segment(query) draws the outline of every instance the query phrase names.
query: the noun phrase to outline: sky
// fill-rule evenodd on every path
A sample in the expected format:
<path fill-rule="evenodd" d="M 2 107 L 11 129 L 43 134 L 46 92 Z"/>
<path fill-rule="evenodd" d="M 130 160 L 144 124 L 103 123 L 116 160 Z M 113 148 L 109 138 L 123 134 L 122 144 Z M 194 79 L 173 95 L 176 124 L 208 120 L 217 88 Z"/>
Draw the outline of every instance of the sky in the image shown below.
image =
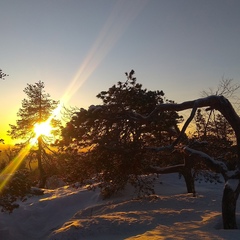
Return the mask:
<path fill-rule="evenodd" d="M 136 73 L 137 81 L 149 90 L 163 90 L 167 98 L 179 102 L 199 98 L 202 91 L 211 88 L 216 88 L 222 78 L 234 79 L 234 83 L 240 83 L 240 25 L 240 0 L 107 0 L 0 0 L 0 27 L 1 31 L 0 44 L 0 68 L 9 75 L 6 79 L 0 81 L 0 138 L 4 138 L 7 144 L 10 140 L 6 135 L 10 123 L 15 125 L 17 113 L 21 105 L 21 101 L 26 97 L 23 91 L 27 84 L 34 84 L 40 80 L 44 82 L 46 92 L 50 94 L 52 99 L 63 101 L 65 105 L 88 108 L 90 105 L 102 103 L 95 96 L 102 91 L 106 90 L 119 81 L 125 81 L 126 77 L 124 73 L 134 69 Z"/>

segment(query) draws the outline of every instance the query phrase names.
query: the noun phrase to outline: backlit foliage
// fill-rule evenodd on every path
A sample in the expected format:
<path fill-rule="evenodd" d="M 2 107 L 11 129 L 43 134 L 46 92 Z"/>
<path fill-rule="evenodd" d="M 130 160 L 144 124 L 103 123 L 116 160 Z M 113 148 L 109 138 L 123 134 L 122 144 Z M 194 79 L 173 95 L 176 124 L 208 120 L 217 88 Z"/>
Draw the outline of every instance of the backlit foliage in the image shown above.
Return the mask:
<path fill-rule="evenodd" d="M 150 122 L 139 121 L 130 114 L 136 112 L 146 115 L 150 114 L 157 105 L 166 102 L 173 102 L 165 98 L 163 91 L 150 91 L 143 89 L 141 84 L 137 83 L 133 69 L 128 75 L 126 72 L 127 80 L 124 82 L 119 82 L 107 90 L 98 94 L 97 97 L 103 101 L 102 105 L 94 106 L 90 106 L 88 110 L 82 108 L 77 112 L 74 115 L 62 132 L 63 138 L 62 145 L 62 149 L 73 153 L 76 155 L 81 155 L 81 151 L 85 151 L 84 156 L 79 157 L 80 165 L 79 171 L 82 172 L 82 176 L 90 177 L 87 171 L 94 175 L 95 182 L 101 182 L 100 186 L 104 195 L 108 196 L 124 188 L 127 182 L 136 183 L 139 175 L 144 174 L 145 165 L 154 160 L 151 154 L 146 151 L 145 147 L 155 144 L 170 143 L 175 136 L 178 130 L 177 125 L 182 119 L 176 112 L 169 111 L 158 115 Z M 83 173 L 81 169 L 84 169 Z"/>

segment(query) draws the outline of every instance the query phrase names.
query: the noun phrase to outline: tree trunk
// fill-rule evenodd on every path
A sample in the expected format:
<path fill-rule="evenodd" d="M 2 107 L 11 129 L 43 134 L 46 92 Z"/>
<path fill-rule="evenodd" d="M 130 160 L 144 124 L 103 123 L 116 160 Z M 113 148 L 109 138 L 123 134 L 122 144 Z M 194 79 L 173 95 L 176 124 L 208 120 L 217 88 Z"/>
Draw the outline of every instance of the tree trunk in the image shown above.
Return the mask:
<path fill-rule="evenodd" d="M 238 187 L 234 192 L 234 189 L 231 188 L 228 183 L 226 183 L 224 189 L 222 201 L 222 210 L 223 228 L 226 229 L 237 229 L 236 216 L 236 205 L 239 193 L 239 184 Z"/>
<path fill-rule="evenodd" d="M 168 111 L 181 111 L 189 109 L 192 109 L 191 113 L 189 117 L 184 124 L 181 131 L 175 141 L 169 146 L 158 148 L 158 150 L 163 149 L 173 149 L 182 139 L 188 126 L 193 119 L 198 108 L 206 107 L 210 110 L 214 109 L 219 111 L 226 119 L 234 130 L 237 142 L 237 167 L 235 170 L 234 178 L 238 177 L 240 180 L 240 118 L 229 101 L 223 96 L 217 96 L 214 95 L 191 101 L 184 102 L 180 104 L 173 103 L 159 104 L 148 116 L 144 116 L 136 113 L 132 113 L 134 117 L 142 120 L 147 121 L 154 119 L 155 116 L 161 112 Z M 222 213 L 223 223 L 224 229 L 235 229 L 237 228 L 235 212 L 236 210 L 236 204 L 240 191 L 240 183 L 238 183 L 238 187 L 236 189 L 232 189 L 228 182 L 225 186 L 222 201 Z M 220 164 L 216 161 L 212 159 L 205 154 L 200 154 L 203 159 L 207 162 L 214 168 L 215 168 L 215 172 L 219 172 L 228 177 L 229 177 L 227 173 L 232 174 L 230 173 L 234 171 L 229 171 L 225 164 Z"/>
<path fill-rule="evenodd" d="M 189 193 L 193 193 L 193 197 L 197 196 L 196 195 L 195 187 L 194 178 L 192 175 L 191 169 L 186 169 L 188 168 L 184 169 L 185 170 L 180 173 L 184 176 L 182 177 L 184 177 L 187 189 L 188 194 Z"/>
<path fill-rule="evenodd" d="M 195 185 L 194 177 L 192 173 L 192 171 L 194 163 L 194 158 L 191 158 L 191 156 L 185 156 L 184 158 L 185 166 L 181 172 L 184 177 L 188 193 L 193 193 L 193 197 L 195 197 L 196 196 Z"/>
<path fill-rule="evenodd" d="M 38 160 L 39 178 L 39 186 L 40 188 L 44 188 L 45 187 L 46 179 L 46 175 L 42 165 L 42 138 L 43 137 L 39 136 L 38 141 L 38 152 L 37 156 Z"/>
<path fill-rule="evenodd" d="M 192 157 L 186 156 L 185 156 L 184 160 L 184 164 L 174 165 L 176 166 L 171 166 L 163 168 L 159 167 L 153 167 L 149 166 L 146 170 L 147 173 L 167 174 L 172 173 L 178 173 L 183 175 L 186 185 L 188 194 L 189 193 L 193 193 L 194 198 L 196 195 L 195 188 L 195 184 L 194 177 L 192 173 L 193 165 L 193 159 L 190 158 Z"/>

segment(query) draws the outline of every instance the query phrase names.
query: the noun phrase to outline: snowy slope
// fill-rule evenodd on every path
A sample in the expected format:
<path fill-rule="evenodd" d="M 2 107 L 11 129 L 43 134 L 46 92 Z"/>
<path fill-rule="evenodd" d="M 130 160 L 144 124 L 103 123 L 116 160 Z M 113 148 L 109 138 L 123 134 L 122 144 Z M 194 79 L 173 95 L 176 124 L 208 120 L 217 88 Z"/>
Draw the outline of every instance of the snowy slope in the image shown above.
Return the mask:
<path fill-rule="evenodd" d="M 94 191 L 89 191 L 85 188 L 76 189 L 69 186 L 64 187 L 53 190 L 45 190 L 45 195 L 29 198 L 26 202 L 20 203 L 20 207 L 11 214 L 4 213 L 0 213 L 0 240 L 60 240 L 87 239 L 91 240 L 116 239 L 195 239 L 240 239 L 240 230 L 223 230 L 221 222 L 221 201 L 223 188 L 223 184 L 197 184 L 196 190 L 198 194 L 195 198 L 190 194 L 186 194 L 186 189 L 183 180 L 178 178 L 178 174 L 170 174 L 168 175 L 162 175 L 156 181 L 156 194 L 142 199 L 134 198 L 134 190 L 130 187 L 116 197 L 106 200 L 102 200 L 98 190 Z"/>

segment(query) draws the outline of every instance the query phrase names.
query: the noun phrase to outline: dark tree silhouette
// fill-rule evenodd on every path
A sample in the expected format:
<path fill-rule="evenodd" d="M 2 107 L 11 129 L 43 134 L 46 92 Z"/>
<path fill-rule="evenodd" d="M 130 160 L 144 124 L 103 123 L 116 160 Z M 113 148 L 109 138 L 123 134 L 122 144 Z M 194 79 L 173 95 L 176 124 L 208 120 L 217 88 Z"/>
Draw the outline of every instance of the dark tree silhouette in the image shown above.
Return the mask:
<path fill-rule="evenodd" d="M 89 159 L 85 161 L 86 168 L 80 163 L 81 168 L 78 172 L 83 170 L 82 178 L 89 171 L 95 172 L 96 180 L 102 182 L 102 188 L 106 197 L 123 188 L 127 182 L 135 183 L 140 181 L 139 175 L 143 173 L 146 167 L 154 158 L 151 159 L 152 153 L 146 151 L 144 148 L 152 144 L 170 144 L 173 140 L 178 130 L 177 123 L 183 119 L 174 111 L 166 112 L 158 115 L 152 120 L 152 124 L 147 124 L 129 116 L 130 111 L 139 112 L 142 114 L 149 114 L 159 104 L 166 102 L 170 103 L 170 100 L 166 100 L 163 91 L 149 91 L 143 88 L 141 84 L 137 83 L 133 69 L 128 75 L 126 72 L 127 81 L 118 83 L 107 90 L 99 93 L 97 97 L 101 99 L 104 104 L 96 106 L 90 106 L 88 110 L 82 109 L 74 114 L 71 120 L 63 131 L 63 138 L 66 149 L 75 148 L 74 154 L 78 153 L 82 149 L 90 149 L 85 156 Z M 82 157 L 78 157 L 82 161 Z M 74 175 L 79 177 L 79 174 Z"/>
<path fill-rule="evenodd" d="M 5 80 L 5 77 L 9 76 L 3 72 L 1 68 L 0 70 L 0 79 Z"/>
<path fill-rule="evenodd" d="M 142 121 L 144 120 L 147 121 L 154 118 L 158 113 L 166 111 L 180 111 L 188 109 L 192 109 L 189 117 L 185 123 L 180 133 L 174 142 L 170 145 L 156 148 L 157 151 L 161 151 L 165 149 L 174 149 L 178 144 L 183 137 L 188 126 L 193 119 L 196 113 L 198 108 L 207 107 L 210 111 L 214 109 L 219 111 L 225 118 L 231 126 L 234 131 L 236 138 L 237 150 L 237 162 L 234 170 L 228 168 L 228 166 L 223 161 L 216 160 L 207 154 L 201 151 L 198 151 L 187 146 L 184 147 L 182 151 L 189 158 L 197 162 L 201 161 L 208 166 L 211 171 L 217 172 L 222 174 L 225 180 L 225 184 L 222 201 L 222 211 L 223 225 L 225 229 L 233 229 L 237 228 L 236 219 L 236 204 L 240 191 L 240 117 L 239 117 L 229 101 L 225 97 L 221 96 L 209 96 L 207 97 L 191 101 L 184 102 L 180 104 L 161 104 L 156 107 L 149 115 L 145 116 L 136 113 L 132 113 L 132 117 L 137 118 Z M 155 172 L 161 172 L 161 169 L 155 167 Z M 152 173 L 154 170 L 154 166 L 151 169 Z M 171 173 L 171 168 L 167 170 Z"/>
<path fill-rule="evenodd" d="M 44 87 L 44 83 L 41 81 L 39 81 L 34 84 L 27 84 L 27 86 L 24 90 L 24 92 L 28 97 L 22 101 L 22 106 L 19 110 L 17 114 L 18 120 L 16 121 L 16 125 L 10 125 L 11 130 L 8 131 L 8 134 L 14 139 L 28 140 L 23 143 L 25 144 L 28 143 L 34 136 L 35 138 L 34 125 L 37 123 L 41 123 L 46 121 L 51 115 L 54 109 L 56 109 L 58 102 L 51 99 L 49 94 L 45 92 Z M 38 152 L 37 150 L 38 165 L 40 176 L 40 181 L 39 186 L 44 188 L 46 178 L 42 163 L 43 154 L 45 153 L 44 148 L 46 145 L 46 139 L 44 135 L 39 135 L 37 140 L 38 142 Z M 59 126 L 60 124 L 59 120 L 52 119 L 52 126 Z"/>

